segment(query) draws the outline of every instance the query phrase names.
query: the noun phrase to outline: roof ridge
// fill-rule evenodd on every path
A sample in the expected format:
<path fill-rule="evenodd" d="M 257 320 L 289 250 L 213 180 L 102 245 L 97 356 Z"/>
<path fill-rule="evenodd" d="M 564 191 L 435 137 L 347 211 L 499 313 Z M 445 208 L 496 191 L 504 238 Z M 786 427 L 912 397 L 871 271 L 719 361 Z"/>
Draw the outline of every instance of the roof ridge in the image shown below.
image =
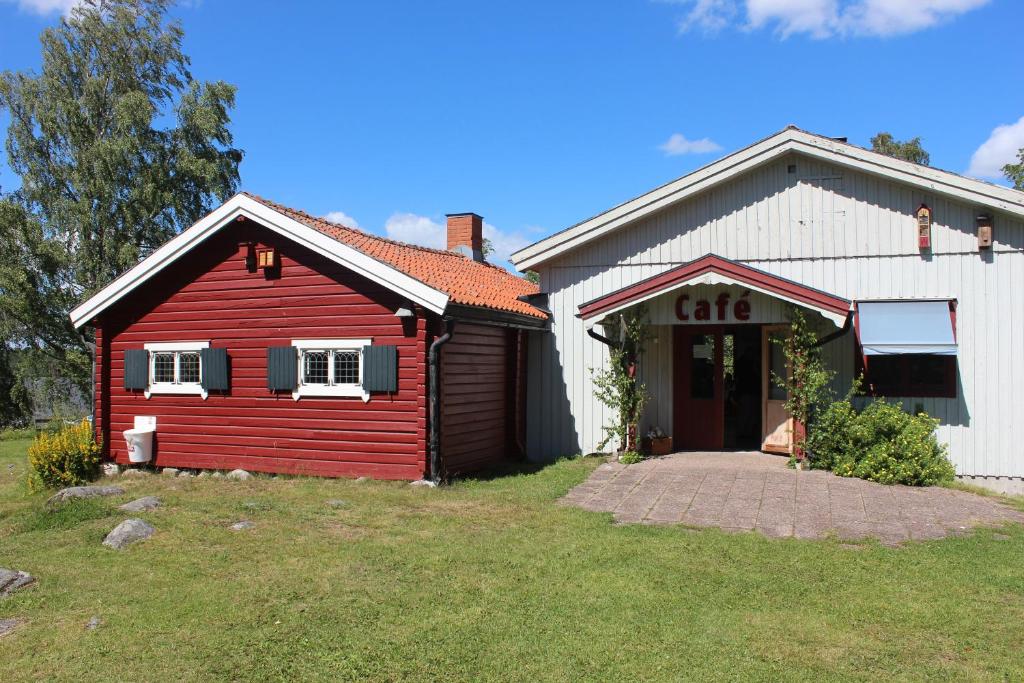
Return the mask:
<path fill-rule="evenodd" d="M 290 207 L 247 191 L 241 191 L 241 193 L 272 208 L 285 210 L 313 221 L 324 223 L 332 227 L 344 229 L 365 237 L 398 246 L 441 255 L 447 255 L 462 256 L 457 252 L 450 250 L 433 248 L 397 240 L 329 220 L 323 217 L 317 217 L 301 209 Z M 486 265 L 497 267 L 490 263 L 482 262 Z"/>

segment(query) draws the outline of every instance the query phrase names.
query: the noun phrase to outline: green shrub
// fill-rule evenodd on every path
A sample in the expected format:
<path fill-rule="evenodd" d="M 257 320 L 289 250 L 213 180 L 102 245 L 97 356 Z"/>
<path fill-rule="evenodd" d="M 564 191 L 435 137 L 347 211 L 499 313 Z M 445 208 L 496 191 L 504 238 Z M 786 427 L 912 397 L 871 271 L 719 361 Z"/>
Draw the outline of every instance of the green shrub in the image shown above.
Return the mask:
<path fill-rule="evenodd" d="M 829 406 L 816 420 L 807 441 L 812 467 L 829 470 L 840 476 L 857 477 L 882 483 L 924 486 L 951 481 L 956 474 L 945 453 L 946 447 L 938 442 L 935 432 L 938 421 L 923 413 L 911 416 L 898 405 L 879 400 L 869 404 L 858 414 L 849 401 L 838 401 Z"/>
<path fill-rule="evenodd" d="M 644 460 L 644 456 L 640 453 L 635 451 L 624 451 L 619 457 L 619 462 L 627 465 L 636 464 Z"/>
<path fill-rule="evenodd" d="M 91 424 L 87 419 L 77 424 L 67 426 L 53 433 L 41 432 L 29 447 L 28 453 L 29 475 L 29 485 L 32 490 L 38 490 L 45 487 L 56 488 L 79 485 L 94 479 L 99 475 L 101 464 L 101 448 L 94 438 Z"/>

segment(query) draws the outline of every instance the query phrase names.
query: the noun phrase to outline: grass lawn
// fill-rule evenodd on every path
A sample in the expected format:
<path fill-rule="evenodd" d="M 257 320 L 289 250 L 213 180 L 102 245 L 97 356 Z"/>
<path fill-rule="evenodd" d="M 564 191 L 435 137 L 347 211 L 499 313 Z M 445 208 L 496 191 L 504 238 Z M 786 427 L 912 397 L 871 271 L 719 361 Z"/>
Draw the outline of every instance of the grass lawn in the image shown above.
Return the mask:
<path fill-rule="evenodd" d="M 120 498 L 84 501 L 51 513 L 23 488 L 25 440 L 0 442 L 0 565 L 36 574 L 38 584 L 0 602 L 0 618 L 20 617 L 28 622 L 0 640 L 1 680 L 250 680 L 641 680 L 730 679 L 737 680 L 1024 679 L 1024 527 L 1001 529 L 1010 540 L 998 540 L 992 531 L 892 549 L 870 544 L 854 550 L 835 541 L 770 540 L 757 535 L 643 526 L 614 526 L 609 515 L 559 507 L 554 501 L 591 472 L 595 460 L 563 461 L 537 472 L 431 490 L 396 483 L 258 478 L 248 482 L 165 478 L 117 479 L 129 492 Z M 151 493 L 162 498 L 166 506 L 140 515 L 159 529 L 151 539 L 119 553 L 100 546 L 101 538 L 125 515 L 115 509 L 118 503 Z M 238 519 L 252 519 L 257 527 L 237 533 L 226 528 Z M 93 614 L 103 619 L 95 631 L 84 627 Z"/>

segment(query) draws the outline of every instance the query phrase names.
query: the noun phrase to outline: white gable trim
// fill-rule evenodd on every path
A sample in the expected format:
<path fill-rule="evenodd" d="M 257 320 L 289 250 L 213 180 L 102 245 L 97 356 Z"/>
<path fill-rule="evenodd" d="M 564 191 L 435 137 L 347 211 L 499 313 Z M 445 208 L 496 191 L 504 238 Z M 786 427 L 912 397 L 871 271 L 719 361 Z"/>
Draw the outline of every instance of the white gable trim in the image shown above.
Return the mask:
<path fill-rule="evenodd" d="M 780 132 L 689 174 L 518 251 L 511 256 L 511 262 L 520 270 L 527 270 L 621 227 L 690 197 L 788 153 L 795 152 L 918 187 L 924 190 L 999 210 L 1024 219 L 1024 193 L 996 185 L 896 159 L 855 146 L 793 128 L 788 128 Z"/>
<path fill-rule="evenodd" d="M 436 313 L 443 313 L 449 300 L 448 294 L 432 288 L 404 273 L 285 215 L 245 195 L 239 194 L 157 249 L 148 257 L 73 310 L 70 315 L 73 325 L 79 328 L 212 235 L 239 217 L 243 216 L 321 255 L 326 257 Z"/>

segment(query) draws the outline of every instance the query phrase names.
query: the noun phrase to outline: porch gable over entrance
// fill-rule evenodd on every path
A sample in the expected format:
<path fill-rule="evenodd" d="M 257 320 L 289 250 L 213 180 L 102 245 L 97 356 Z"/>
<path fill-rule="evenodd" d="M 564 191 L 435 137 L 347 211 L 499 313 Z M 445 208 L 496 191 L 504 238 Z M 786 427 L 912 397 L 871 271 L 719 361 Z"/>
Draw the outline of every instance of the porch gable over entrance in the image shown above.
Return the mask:
<path fill-rule="evenodd" d="M 699 284 L 714 285 L 737 285 L 817 312 L 838 326 L 843 325 L 851 309 L 851 301 L 713 254 L 709 254 L 637 283 L 580 305 L 579 316 L 589 325 L 598 323 L 602 318 L 627 308 L 680 288 Z"/>

